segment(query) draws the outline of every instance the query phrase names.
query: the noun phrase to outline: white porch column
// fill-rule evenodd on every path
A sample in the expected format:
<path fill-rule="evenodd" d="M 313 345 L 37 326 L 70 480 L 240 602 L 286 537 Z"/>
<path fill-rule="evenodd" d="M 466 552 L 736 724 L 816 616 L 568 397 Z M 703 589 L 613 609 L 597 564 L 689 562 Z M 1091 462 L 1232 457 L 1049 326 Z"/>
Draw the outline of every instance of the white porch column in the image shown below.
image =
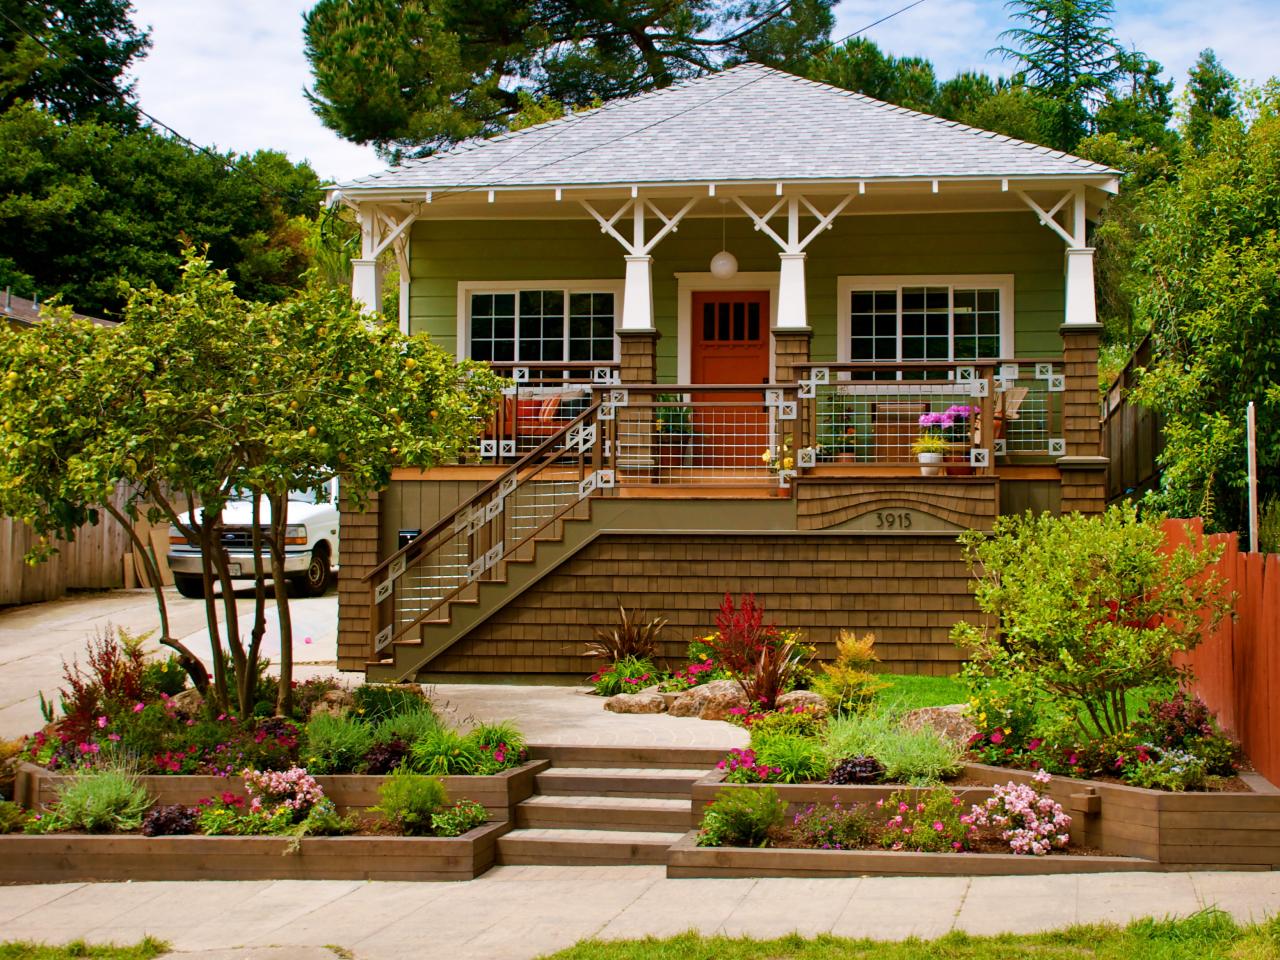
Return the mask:
<path fill-rule="evenodd" d="M 806 253 L 780 253 L 779 296 L 776 319 L 777 329 L 807 329 L 807 308 L 805 266 Z"/>
<path fill-rule="evenodd" d="M 1089 247 L 1075 247 L 1067 250 L 1065 268 L 1066 275 L 1065 312 L 1064 322 L 1068 325 L 1083 324 L 1095 324 L 1097 320 L 1094 273 L 1094 249 Z"/>
<path fill-rule="evenodd" d="M 381 272 L 377 258 L 365 259 L 352 259 L 352 299 L 361 304 L 365 313 L 372 313 L 380 310 L 381 284 Z"/>
<path fill-rule="evenodd" d="M 654 328 L 651 273 L 652 257 L 647 255 L 625 255 L 625 277 L 623 310 L 619 329 L 624 331 L 631 330 L 650 330 Z"/>

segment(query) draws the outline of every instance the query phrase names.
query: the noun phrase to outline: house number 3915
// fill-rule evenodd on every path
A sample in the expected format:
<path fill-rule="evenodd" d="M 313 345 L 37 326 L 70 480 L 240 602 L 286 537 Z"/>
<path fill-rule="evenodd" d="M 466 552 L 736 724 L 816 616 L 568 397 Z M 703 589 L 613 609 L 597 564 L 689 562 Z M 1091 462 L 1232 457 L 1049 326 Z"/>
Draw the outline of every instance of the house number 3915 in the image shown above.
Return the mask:
<path fill-rule="evenodd" d="M 875 516 L 876 529 L 911 529 L 914 515 L 909 511 L 876 511 Z"/>

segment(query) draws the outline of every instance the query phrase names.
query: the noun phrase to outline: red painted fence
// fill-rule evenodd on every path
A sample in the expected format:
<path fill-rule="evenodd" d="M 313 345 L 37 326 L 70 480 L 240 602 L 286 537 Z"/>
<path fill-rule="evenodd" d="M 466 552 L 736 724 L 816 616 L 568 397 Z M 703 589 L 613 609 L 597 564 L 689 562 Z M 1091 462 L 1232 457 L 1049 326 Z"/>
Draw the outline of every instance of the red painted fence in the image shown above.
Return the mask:
<path fill-rule="evenodd" d="M 1224 545 L 1224 553 L 1214 572 L 1225 581 L 1225 590 L 1235 593 L 1235 618 L 1225 618 L 1220 626 L 1183 660 L 1195 672 L 1194 690 L 1216 714 L 1220 723 L 1239 738 L 1256 769 L 1274 783 L 1280 784 L 1280 555 L 1240 552 L 1235 533 L 1209 536 L 1209 542 Z M 1186 543 L 1188 528 L 1202 533 L 1201 521 L 1170 520 L 1165 527 L 1171 544 Z"/>

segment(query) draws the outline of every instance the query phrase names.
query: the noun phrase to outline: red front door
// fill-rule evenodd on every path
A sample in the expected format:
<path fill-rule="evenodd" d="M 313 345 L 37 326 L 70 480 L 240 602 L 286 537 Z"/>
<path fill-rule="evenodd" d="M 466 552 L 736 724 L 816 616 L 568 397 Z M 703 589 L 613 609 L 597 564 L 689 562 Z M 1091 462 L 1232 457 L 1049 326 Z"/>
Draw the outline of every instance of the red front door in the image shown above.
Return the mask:
<path fill-rule="evenodd" d="M 766 384 L 769 378 L 769 295 L 767 291 L 693 292 L 692 296 L 691 376 L 694 384 L 726 384 L 745 385 Z M 759 467 L 761 454 L 768 446 L 768 422 L 762 388 L 748 391 L 711 391 L 693 394 L 695 432 L 701 466 Z"/>

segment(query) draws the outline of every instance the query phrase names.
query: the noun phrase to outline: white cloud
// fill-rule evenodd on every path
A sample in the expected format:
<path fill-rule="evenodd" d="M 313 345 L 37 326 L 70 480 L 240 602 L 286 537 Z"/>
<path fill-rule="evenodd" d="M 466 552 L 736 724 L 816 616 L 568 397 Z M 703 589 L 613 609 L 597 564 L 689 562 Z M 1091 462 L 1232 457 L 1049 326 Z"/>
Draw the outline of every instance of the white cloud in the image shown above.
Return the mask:
<path fill-rule="evenodd" d="M 136 22 L 152 29 L 152 50 L 135 68 L 138 95 L 142 108 L 200 144 L 246 153 L 265 148 L 284 150 L 293 160 L 309 160 L 322 178 L 347 179 L 368 174 L 384 167 L 371 149 L 346 142 L 321 124 L 302 94 L 312 78 L 303 52 L 302 13 L 312 5 L 305 2 L 238 0 L 134 0 Z"/>

